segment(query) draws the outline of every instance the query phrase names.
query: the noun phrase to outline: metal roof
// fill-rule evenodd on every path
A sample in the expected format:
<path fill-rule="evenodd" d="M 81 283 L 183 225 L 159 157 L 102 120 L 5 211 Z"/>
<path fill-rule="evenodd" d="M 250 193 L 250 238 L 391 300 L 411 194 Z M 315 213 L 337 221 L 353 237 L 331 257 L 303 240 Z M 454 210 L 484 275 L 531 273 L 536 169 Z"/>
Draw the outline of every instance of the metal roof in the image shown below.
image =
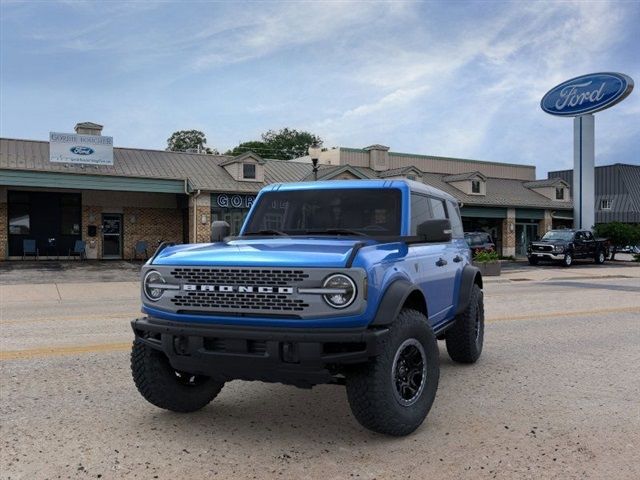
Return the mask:
<path fill-rule="evenodd" d="M 528 188 L 534 188 L 551 187 L 560 184 L 567 186 L 569 185 L 563 180 L 561 178 L 555 177 L 556 178 L 551 178 L 539 180 L 532 181 L 524 183 L 524 186 Z"/>
<path fill-rule="evenodd" d="M 19 171 L 42 172 L 56 172 L 81 175 L 120 177 L 134 177 L 142 179 L 169 179 L 187 181 L 191 188 L 214 192 L 240 192 L 253 193 L 258 191 L 266 184 L 296 182 L 310 178 L 312 171 L 312 164 L 281 160 L 266 160 L 264 164 L 265 172 L 265 182 L 236 181 L 221 164 L 233 158 L 229 156 L 130 148 L 114 148 L 114 166 L 74 165 L 49 162 L 49 145 L 47 141 L 38 141 L 0 138 L 0 169 Z M 420 181 L 448 193 L 467 205 L 572 209 L 571 202 L 554 201 L 526 187 L 523 180 L 486 177 L 486 195 L 467 195 L 444 181 L 452 175 L 423 172 Z M 373 179 L 388 176 L 383 172 L 377 172 L 367 167 L 348 166 L 350 171 L 357 172 L 363 177 Z M 321 178 L 330 178 L 345 170 L 345 165 L 334 166 L 320 165 Z M 640 176 L 635 169 L 628 177 L 631 184 L 635 178 L 634 188 L 640 205 Z M 422 171 L 414 166 L 400 169 L 406 171 L 411 170 Z M 464 175 L 478 176 L 478 172 L 470 172 Z"/>
<path fill-rule="evenodd" d="M 471 172 L 467 172 L 459 174 L 447 175 L 442 179 L 446 182 L 454 182 L 467 180 L 471 180 L 477 178 L 484 180 L 486 180 L 486 176 L 480 172 L 476 171 Z"/>

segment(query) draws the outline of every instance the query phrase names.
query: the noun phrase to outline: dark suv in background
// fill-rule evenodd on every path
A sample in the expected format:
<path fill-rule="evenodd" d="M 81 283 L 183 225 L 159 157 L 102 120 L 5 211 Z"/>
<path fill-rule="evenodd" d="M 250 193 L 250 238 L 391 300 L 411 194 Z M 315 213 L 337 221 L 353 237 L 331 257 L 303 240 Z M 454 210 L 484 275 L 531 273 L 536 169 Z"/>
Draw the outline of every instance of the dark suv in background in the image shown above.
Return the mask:
<path fill-rule="evenodd" d="M 487 252 L 491 252 L 495 251 L 495 244 L 492 239 L 490 234 L 483 232 L 464 232 L 464 238 L 471 250 L 474 255 L 479 252 L 485 251 Z"/>

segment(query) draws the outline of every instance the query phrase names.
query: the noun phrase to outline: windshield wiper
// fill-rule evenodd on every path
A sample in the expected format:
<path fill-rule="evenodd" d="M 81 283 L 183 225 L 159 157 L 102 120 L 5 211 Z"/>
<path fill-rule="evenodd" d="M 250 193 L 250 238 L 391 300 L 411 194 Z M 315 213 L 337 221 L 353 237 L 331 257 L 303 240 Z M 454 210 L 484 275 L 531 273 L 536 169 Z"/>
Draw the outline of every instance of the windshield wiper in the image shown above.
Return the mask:
<path fill-rule="evenodd" d="M 249 232 L 247 232 L 243 235 L 247 236 L 252 235 L 267 235 L 286 236 L 290 236 L 286 233 L 278 230 L 270 229 L 264 229 L 262 230 L 255 231 Z"/>
<path fill-rule="evenodd" d="M 341 228 L 330 228 L 323 230 L 308 230 L 303 233 L 306 234 L 317 234 L 340 235 L 347 235 L 364 236 L 368 236 L 367 234 L 353 230 L 349 229 Z"/>

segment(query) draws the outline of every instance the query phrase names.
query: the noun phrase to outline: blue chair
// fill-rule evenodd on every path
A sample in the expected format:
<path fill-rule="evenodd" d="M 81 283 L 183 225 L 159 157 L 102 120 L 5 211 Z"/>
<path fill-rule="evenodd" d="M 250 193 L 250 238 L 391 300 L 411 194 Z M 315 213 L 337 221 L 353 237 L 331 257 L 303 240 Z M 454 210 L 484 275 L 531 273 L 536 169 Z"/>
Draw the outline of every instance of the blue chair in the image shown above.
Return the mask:
<path fill-rule="evenodd" d="M 138 240 L 140 241 L 137 241 L 134 247 L 134 253 L 133 257 L 135 261 L 136 260 L 139 253 L 141 255 L 144 254 L 144 259 L 148 259 L 148 242 L 143 240 Z"/>
<path fill-rule="evenodd" d="M 23 252 L 22 259 L 24 260 L 26 255 L 27 256 L 31 255 L 35 257 L 37 261 L 39 258 L 39 250 L 36 245 L 36 240 L 30 239 L 23 239 Z"/>
<path fill-rule="evenodd" d="M 74 248 L 69 250 L 69 257 L 73 256 L 78 255 L 80 260 L 85 259 L 86 259 L 86 242 L 81 240 L 76 240 L 74 246 Z"/>

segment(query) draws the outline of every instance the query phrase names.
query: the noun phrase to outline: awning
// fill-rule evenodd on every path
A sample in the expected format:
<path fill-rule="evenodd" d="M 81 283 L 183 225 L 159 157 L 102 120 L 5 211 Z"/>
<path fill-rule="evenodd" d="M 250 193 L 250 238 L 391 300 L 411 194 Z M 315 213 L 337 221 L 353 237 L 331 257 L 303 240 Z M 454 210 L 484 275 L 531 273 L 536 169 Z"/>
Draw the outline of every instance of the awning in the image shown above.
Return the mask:
<path fill-rule="evenodd" d="M 55 188 L 98 190 L 143 192 L 185 194 L 185 188 L 184 180 L 146 178 L 83 174 L 14 170 L 0 170 L 0 185 L 9 186 Z"/>

